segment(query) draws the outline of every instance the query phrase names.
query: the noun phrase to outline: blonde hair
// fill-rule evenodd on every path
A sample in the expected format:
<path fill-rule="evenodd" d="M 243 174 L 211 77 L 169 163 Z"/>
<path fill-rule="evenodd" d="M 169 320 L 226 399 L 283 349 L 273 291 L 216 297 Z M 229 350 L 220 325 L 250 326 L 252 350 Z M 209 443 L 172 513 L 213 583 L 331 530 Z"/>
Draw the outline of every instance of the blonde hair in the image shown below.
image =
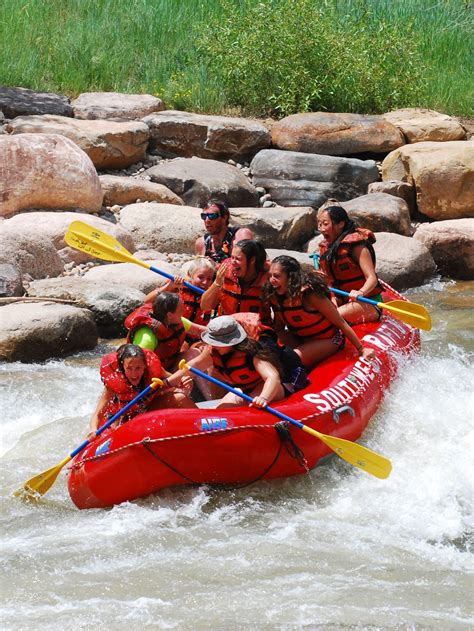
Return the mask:
<path fill-rule="evenodd" d="M 216 264 L 212 260 L 207 257 L 199 256 L 194 259 L 183 264 L 181 270 L 183 275 L 190 279 L 191 279 L 198 270 L 203 269 L 211 270 L 214 274 L 216 270 Z"/>

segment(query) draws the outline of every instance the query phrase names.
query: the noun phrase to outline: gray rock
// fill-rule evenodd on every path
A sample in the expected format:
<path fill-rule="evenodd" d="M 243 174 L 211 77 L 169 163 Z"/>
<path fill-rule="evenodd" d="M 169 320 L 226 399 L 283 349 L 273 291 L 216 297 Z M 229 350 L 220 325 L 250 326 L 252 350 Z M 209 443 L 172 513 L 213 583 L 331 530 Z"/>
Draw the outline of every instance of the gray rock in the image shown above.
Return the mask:
<path fill-rule="evenodd" d="M 90 269 L 83 277 L 86 281 L 94 281 L 98 283 L 113 285 L 120 284 L 127 288 L 134 288 L 146 294 L 157 287 L 161 286 L 168 280 L 161 275 L 144 268 L 136 264 L 128 263 L 116 263 L 118 264 L 104 265 Z M 158 269 L 174 276 L 178 273 L 178 269 L 174 266 L 166 262 L 159 260 L 146 261 L 146 265 L 152 265 Z"/>
<path fill-rule="evenodd" d="M 411 226 L 409 209 L 406 203 L 403 199 L 384 193 L 372 193 L 342 203 L 342 205 L 348 213 L 351 218 L 361 227 L 368 228 L 374 232 L 393 232 L 407 236 L 411 236 Z"/>
<path fill-rule="evenodd" d="M 138 178 L 108 175 L 102 175 L 99 177 L 104 196 L 103 204 L 107 206 L 119 205 L 124 206 L 138 201 L 142 202 L 149 201 L 172 204 L 183 205 L 183 201 L 178 196 L 165 186 Z"/>
<path fill-rule="evenodd" d="M 175 156 L 223 159 L 232 158 L 236 159 L 255 155 L 258 151 L 271 145 L 271 138 L 270 133 L 265 126 L 256 121 L 243 118 L 216 116 L 169 110 L 145 117 L 143 121 L 149 126 L 151 135 L 150 144 L 151 148 L 166 156 Z"/>
<path fill-rule="evenodd" d="M 19 302 L 0 307 L 0 318 L 2 325 L 0 332 L 0 361 L 15 361 L 32 362 L 43 361 L 52 357 L 60 357 L 76 351 L 91 349 L 97 344 L 98 338 L 97 330 L 91 311 L 64 304 L 50 303 L 46 302 L 25 303 Z"/>
<path fill-rule="evenodd" d="M 230 206 L 257 206 L 259 197 L 257 192 L 245 175 L 240 172 L 237 168 L 225 163 L 198 158 L 190 158 L 188 159 L 178 159 L 163 163 L 149 169 L 145 173 L 150 176 L 152 181 L 165 185 L 183 200 L 186 205 L 201 207 L 212 198 L 218 198 L 224 200 Z"/>
<path fill-rule="evenodd" d="M 379 180 L 379 175 L 375 161 L 370 160 L 366 161 L 305 153 L 269 149 L 259 152 L 251 162 L 252 180 L 255 186 L 265 188 L 276 203 L 282 206 L 310 206 L 317 208 L 330 197 L 345 200 L 366 194 L 368 185 L 372 182 Z"/>
<path fill-rule="evenodd" d="M 0 263 L 0 297 L 9 297 L 22 296 L 24 293 L 24 289 L 20 269 L 15 265 L 8 263 Z"/>
<path fill-rule="evenodd" d="M 21 232 L 16 230 L 16 228 L 8 226 L 8 220 L 2 222 L 2 229 L 0 233 L 0 263 L 9 263 L 15 265 L 20 271 L 22 275 L 29 274 L 33 278 L 43 278 L 62 274 L 64 267 L 57 251 L 51 239 L 47 238 L 41 239 L 37 239 L 32 231 Z"/>
<path fill-rule="evenodd" d="M 434 275 L 436 271 L 436 265 L 427 247 L 415 239 L 392 233 L 376 233 L 376 242 L 374 246 L 377 258 L 376 270 L 379 277 L 395 288 L 399 290 L 420 285 Z"/>
<path fill-rule="evenodd" d="M 165 109 L 165 105 L 161 99 L 151 95 L 145 94 L 129 94 L 110 92 L 91 92 L 82 94 L 72 102 L 75 117 L 79 119 L 96 119 L 122 121 L 138 120 L 154 112 L 160 111 Z"/>
<path fill-rule="evenodd" d="M 368 189 L 368 194 L 377 193 L 383 193 L 404 199 L 408 206 L 411 218 L 416 215 L 416 193 L 413 184 L 399 180 L 386 180 L 388 181 L 376 182 L 369 184 Z"/>
<path fill-rule="evenodd" d="M 0 86 L 0 110 L 2 110 L 6 118 L 14 118 L 21 115 L 51 114 L 72 117 L 73 111 L 68 98 L 54 93 L 38 92 L 29 89 L 18 87 L 14 87 Z"/>
<path fill-rule="evenodd" d="M 439 270 L 443 274 L 457 279 L 474 280 L 474 219 L 466 218 L 465 219 L 449 220 L 423 224 L 417 228 L 414 238 L 425 245 L 429 250 Z"/>

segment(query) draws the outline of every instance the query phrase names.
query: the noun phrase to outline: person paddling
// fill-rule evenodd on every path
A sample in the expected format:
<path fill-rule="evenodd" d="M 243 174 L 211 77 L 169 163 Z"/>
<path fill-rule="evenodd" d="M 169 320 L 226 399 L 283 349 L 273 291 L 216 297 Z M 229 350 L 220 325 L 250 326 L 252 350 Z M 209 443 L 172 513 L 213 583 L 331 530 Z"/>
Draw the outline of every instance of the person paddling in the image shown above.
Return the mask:
<path fill-rule="evenodd" d="M 375 321 L 381 317 L 381 311 L 377 306 L 357 301 L 357 297 L 365 297 L 379 302 L 383 301 L 381 294 L 382 289 L 375 271 L 375 252 L 372 244 L 375 242 L 375 236 L 370 230 L 357 227 L 355 223 L 351 220 L 346 211 L 336 200 L 331 199 L 319 209 L 317 216 L 318 229 L 325 239 L 319 244 L 320 260 L 320 268 L 327 278 L 328 284 L 337 289 L 349 292 L 350 296 L 346 298 L 338 296 L 336 299 L 340 313 L 344 319 L 352 324 Z"/>
<path fill-rule="evenodd" d="M 304 366 L 308 369 L 312 368 L 320 361 L 333 354 L 344 347 L 346 336 L 364 359 L 375 359 L 375 350 L 365 347 L 352 329 L 342 317 L 330 299 L 330 294 L 326 281 L 321 273 L 303 270 L 299 262 L 293 257 L 283 255 L 275 258 L 270 265 L 269 278 L 263 289 L 263 300 L 268 300 L 274 312 L 275 329 L 279 336 L 280 341 L 292 347 L 300 357 Z"/>
<path fill-rule="evenodd" d="M 103 357 L 100 368 L 100 374 L 104 387 L 96 408 L 89 422 L 89 439 L 95 436 L 95 432 L 110 418 L 118 412 L 141 391 L 151 384 L 153 378 L 161 378 L 164 382 L 164 387 L 153 392 L 151 396 L 137 403 L 124 414 L 112 427 L 125 423 L 135 416 L 150 409 L 172 408 L 177 407 L 184 408 L 195 407 L 194 403 L 181 391 L 177 390 L 174 385 L 190 386 L 190 379 L 183 376 L 174 377 L 164 370 L 158 357 L 152 352 L 129 343 L 121 345 L 116 351 L 110 353 Z"/>
<path fill-rule="evenodd" d="M 214 282 L 201 297 L 201 308 L 205 310 L 218 308 L 219 315 L 230 315 L 242 312 L 248 312 L 259 313 L 263 324 L 268 325 L 272 324 L 271 312 L 268 303 L 263 302 L 261 298 L 262 289 L 268 278 L 268 266 L 266 250 L 261 243 L 255 240 L 246 239 L 236 243 L 232 250 L 231 258 L 218 268 Z"/>
<path fill-rule="evenodd" d="M 234 243 L 244 239 L 253 239 L 253 232 L 247 228 L 229 227 L 230 215 L 229 208 L 225 202 L 217 200 L 211 200 L 202 208 L 201 218 L 204 222 L 206 232 L 204 235 L 197 238 L 195 244 L 195 250 L 196 254 L 208 257 L 219 264 L 230 256 L 232 249 Z"/>

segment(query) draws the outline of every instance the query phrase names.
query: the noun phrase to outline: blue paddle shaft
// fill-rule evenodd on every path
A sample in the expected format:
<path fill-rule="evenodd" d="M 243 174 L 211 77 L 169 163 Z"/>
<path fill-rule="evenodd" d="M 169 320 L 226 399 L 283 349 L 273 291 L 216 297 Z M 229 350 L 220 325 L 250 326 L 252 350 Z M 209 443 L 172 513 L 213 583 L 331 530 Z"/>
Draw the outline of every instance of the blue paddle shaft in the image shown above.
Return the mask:
<path fill-rule="evenodd" d="M 96 431 L 95 435 L 98 436 L 121 416 L 140 400 L 152 391 L 154 389 L 150 386 L 148 386 L 131 401 L 112 417 L 101 427 Z M 92 440 L 88 439 L 77 448 L 72 452 L 71 451 L 70 457 L 73 458 L 87 446 Z"/>
<path fill-rule="evenodd" d="M 380 303 L 378 302 L 365 297 L 360 296 L 355 300 L 362 302 L 363 302 L 374 305 L 378 305 Z M 337 289 L 329 287 L 329 290 L 333 293 L 343 296 L 347 297 L 351 295 L 349 293 L 342 290 Z"/>
<path fill-rule="evenodd" d="M 215 378 L 210 375 L 195 368 L 188 365 L 189 370 L 206 379 L 224 388 L 238 396 L 250 402 L 250 404 L 253 400 L 253 398 L 244 393 L 239 390 L 235 389 L 230 385 Z M 271 407 L 265 406 L 263 409 L 283 420 L 287 421 L 301 428 L 305 427 L 303 424 Z"/>
<path fill-rule="evenodd" d="M 167 278 L 170 280 L 174 281 L 175 277 L 168 273 L 152 266 L 150 266 L 150 270 Z M 184 281 L 184 285 L 188 288 L 194 291 L 199 294 L 203 294 L 204 290 L 186 281 Z"/>

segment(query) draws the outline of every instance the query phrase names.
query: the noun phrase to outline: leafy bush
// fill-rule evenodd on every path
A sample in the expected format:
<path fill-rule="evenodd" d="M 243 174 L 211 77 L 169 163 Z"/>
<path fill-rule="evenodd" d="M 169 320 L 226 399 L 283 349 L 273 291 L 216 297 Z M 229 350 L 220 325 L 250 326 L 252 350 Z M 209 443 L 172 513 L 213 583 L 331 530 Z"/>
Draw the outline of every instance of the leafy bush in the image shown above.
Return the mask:
<path fill-rule="evenodd" d="M 221 85 L 228 105 L 240 108 L 245 114 L 286 116 L 293 113 L 318 110 L 376 112 L 416 103 L 423 86 L 424 65 L 418 50 L 416 34 L 410 24 L 393 24 L 383 19 L 369 20 L 367 15 L 342 10 L 330 1 L 318 3 L 313 0 L 262 0 L 257 3 L 236 3 L 229 0 L 223 0 L 223 14 L 210 21 L 201 33 L 196 45 L 203 63 L 207 64 L 210 75 Z"/>

